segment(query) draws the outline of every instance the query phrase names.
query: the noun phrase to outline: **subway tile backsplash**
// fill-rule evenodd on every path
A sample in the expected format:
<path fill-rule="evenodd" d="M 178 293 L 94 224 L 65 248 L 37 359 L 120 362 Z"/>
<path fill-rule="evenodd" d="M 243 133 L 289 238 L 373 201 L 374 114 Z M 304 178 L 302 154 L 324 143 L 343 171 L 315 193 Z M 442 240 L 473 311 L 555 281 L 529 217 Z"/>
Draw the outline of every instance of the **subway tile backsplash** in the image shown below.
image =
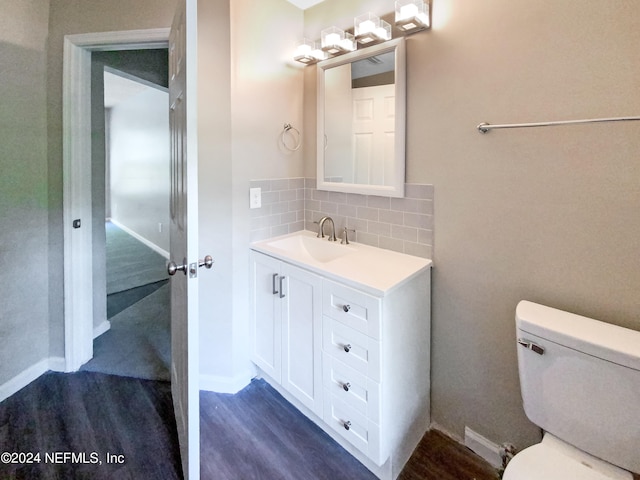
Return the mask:
<path fill-rule="evenodd" d="M 291 178 L 289 179 L 255 180 L 250 181 L 250 188 L 261 188 L 261 208 L 250 209 L 250 241 L 253 242 L 284 234 L 290 233 L 304 229 L 305 199 L 305 178 Z"/>
<path fill-rule="evenodd" d="M 325 215 L 331 216 L 335 223 L 337 236 L 346 228 L 356 231 L 348 234 L 353 241 L 430 259 L 433 254 L 433 184 L 405 184 L 405 198 L 396 198 L 322 191 L 316 189 L 315 178 L 290 178 L 288 179 L 254 180 L 250 181 L 250 188 L 258 187 L 262 188 L 262 208 L 251 210 L 250 238 L 251 242 L 301 230 L 317 231 L 316 222 Z"/>

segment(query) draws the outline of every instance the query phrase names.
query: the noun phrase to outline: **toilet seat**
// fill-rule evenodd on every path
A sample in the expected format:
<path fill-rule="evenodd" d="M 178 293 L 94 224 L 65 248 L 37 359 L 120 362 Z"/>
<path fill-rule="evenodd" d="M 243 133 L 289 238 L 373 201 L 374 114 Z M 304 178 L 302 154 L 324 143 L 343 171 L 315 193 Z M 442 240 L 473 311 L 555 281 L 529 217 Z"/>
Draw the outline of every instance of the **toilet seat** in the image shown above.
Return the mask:
<path fill-rule="evenodd" d="M 567 444 L 547 433 L 542 442 L 527 448 L 516 455 L 509 463 L 501 480 L 565 480 L 569 479 L 592 480 L 633 480 L 633 476 L 628 472 L 589 455 Z"/>

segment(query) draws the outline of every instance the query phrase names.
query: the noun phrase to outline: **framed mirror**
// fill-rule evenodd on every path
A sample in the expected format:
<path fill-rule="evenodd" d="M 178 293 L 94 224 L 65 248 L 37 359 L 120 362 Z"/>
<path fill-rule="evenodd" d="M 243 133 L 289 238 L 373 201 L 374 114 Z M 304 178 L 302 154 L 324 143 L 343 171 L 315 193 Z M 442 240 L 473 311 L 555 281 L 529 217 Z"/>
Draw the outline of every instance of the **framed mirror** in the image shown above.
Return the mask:
<path fill-rule="evenodd" d="M 406 100 L 405 47 L 404 38 L 399 38 L 317 63 L 317 80 L 317 189 L 323 190 L 394 197 L 404 197 L 405 167 L 405 116 Z"/>

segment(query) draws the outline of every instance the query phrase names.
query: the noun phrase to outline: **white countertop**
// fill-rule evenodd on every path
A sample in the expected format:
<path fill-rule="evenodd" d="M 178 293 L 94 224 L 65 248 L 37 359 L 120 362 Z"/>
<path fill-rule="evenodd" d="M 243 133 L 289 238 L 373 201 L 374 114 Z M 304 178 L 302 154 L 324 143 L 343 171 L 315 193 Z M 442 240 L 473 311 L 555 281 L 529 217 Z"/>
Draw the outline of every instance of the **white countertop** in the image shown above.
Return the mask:
<path fill-rule="evenodd" d="M 349 285 L 377 296 L 383 296 L 422 271 L 432 266 L 431 260 L 353 242 L 348 245 L 340 245 L 339 240 L 330 244 L 318 244 L 314 242 L 328 242 L 327 238 L 321 239 L 317 238 L 315 233 L 307 231 L 301 231 L 257 242 L 251 244 L 251 249 L 260 252 Z M 304 244 L 322 250 L 327 249 L 329 252 L 322 262 L 319 258 L 323 255 L 312 256 L 302 245 Z M 331 258 L 335 252 L 336 259 Z"/>

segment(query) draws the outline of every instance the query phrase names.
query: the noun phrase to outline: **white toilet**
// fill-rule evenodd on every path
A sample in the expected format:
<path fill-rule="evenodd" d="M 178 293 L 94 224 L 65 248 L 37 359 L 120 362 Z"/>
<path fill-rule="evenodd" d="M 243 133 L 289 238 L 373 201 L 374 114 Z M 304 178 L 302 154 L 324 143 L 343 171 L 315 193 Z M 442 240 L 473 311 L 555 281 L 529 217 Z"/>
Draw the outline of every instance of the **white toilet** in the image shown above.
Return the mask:
<path fill-rule="evenodd" d="M 516 309 L 519 372 L 524 409 L 527 417 L 545 432 L 542 442 L 521 451 L 510 461 L 504 473 L 503 480 L 586 480 L 633 479 L 631 472 L 640 473 L 640 332 L 602 322 L 526 301 L 521 301 Z"/>

